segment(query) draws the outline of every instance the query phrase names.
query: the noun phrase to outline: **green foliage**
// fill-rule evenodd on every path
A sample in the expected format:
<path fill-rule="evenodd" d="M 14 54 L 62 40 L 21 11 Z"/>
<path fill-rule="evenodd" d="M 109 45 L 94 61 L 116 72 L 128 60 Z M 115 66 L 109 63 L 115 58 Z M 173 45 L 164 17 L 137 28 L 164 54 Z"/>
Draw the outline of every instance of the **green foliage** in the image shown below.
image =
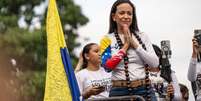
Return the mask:
<path fill-rule="evenodd" d="M 20 13 L 20 7 L 23 5 L 29 6 L 27 7 L 29 8 L 27 9 L 32 10 L 34 6 L 39 4 L 41 1 L 42 0 L 1 0 L 0 2 L 0 6 L 2 10 L 3 8 L 3 14 L 8 15 L 14 14 L 17 15 Z"/>
<path fill-rule="evenodd" d="M 71 56 L 73 66 L 75 67 L 76 61 L 77 63 L 77 58 L 73 52 L 74 48 L 78 47 L 79 45 L 80 47 L 80 43 L 76 43 L 75 41 L 78 36 L 77 29 L 81 26 L 85 24 L 89 21 L 88 18 L 85 17 L 82 13 L 80 6 L 76 5 L 73 1 L 74 0 L 57 0 L 57 3 L 60 16 L 61 20 L 63 26 L 67 25 L 71 28 L 67 29 L 64 28 L 66 27 L 63 27 L 65 35 L 67 36 L 66 41 L 68 49 L 70 53 L 70 58 Z"/>
<path fill-rule="evenodd" d="M 17 77 L 21 82 L 20 87 L 18 89 L 19 93 L 20 91 L 21 100 L 26 101 L 41 101 L 43 100 L 45 84 L 45 72 L 32 71 L 28 71 L 23 73 L 22 73 Z"/>
<path fill-rule="evenodd" d="M 18 20 L 18 17 L 17 16 L 2 16 L 0 15 L 0 18 L 1 20 L 0 21 L 1 23 L 3 23 L 4 25 L 6 25 L 7 28 L 8 26 L 13 26 L 14 27 L 14 26 L 17 26 L 17 22 L 16 21 Z M 15 22 L 15 23 L 14 23 Z"/>
<path fill-rule="evenodd" d="M 46 36 L 45 31 L 44 29 L 31 33 L 26 29 L 26 30 L 22 29 L 18 29 L 17 22 L 18 18 L 19 19 L 20 15 L 24 15 L 27 23 L 30 24 L 32 18 L 35 16 L 33 12 L 33 8 L 41 2 L 44 0 L 36 0 L 32 1 L 20 0 L 15 1 L 9 0 L 1 0 L 0 3 L 1 10 L 0 11 L 0 23 L 1 23 L 7 27 L 1 32 L 0 30 L 0 33 L 5 33 L 3 38 L 1 38 L 0 43 L 4 43 L 4 47 L 8 50 L 11 55 L 13 55 L 13 51 L 15 51 L 15 56 L 19 57 L 23 56 L 25 58 L 19 58 L 19 60 L 28 64 L 27 60 L 34 61 L 34 63 L 30 63 L 28 67 L 32 67 L 34 66 L 29 66 L 34 64 L 38 67 L 45 67 L 45 62 L 47 61 L 44 61 L 47 53 L 43 51 L 46 51 Z M 66 37 L 66 41 L 73 65 L 75 68 L 75 66 L 77 59 L 73 51 L 76 47 L 80 46 L 80 43 L 76 43 L 75 41 L 78 36 L 77 29 L 82 25 L 86 24 L 89 20 L 82 14 L 81 9 L 78 5 L 74 4 L 75 3 L 71 0 L 57 0 L 58 9 L 59 11 L 64 31 Z M 44 25 L 45 19 L 43 18 L 47 18 L 43 15 L 41 15 L 41 22 L 43 27 Z M 21 9 L 23 5 L 26 9 L 27 10 L 23 11 Z M 69 25 L 69 28 L 65 29 L 65 25 Z M 25 35 L 21 35 L 21 33 L 23 34 Z M 12 5 L 15 4 L 15 6 Z M 1 30 L 1 25 L 0 28 Z"/>
<path fill-rule="evenodd" d="M 25 21 L 28 25 L 27 28 L 31 25 L 31 21 L 33 17 L 37 17 L 33 11 L 34 7 L 45 0 L 0 0 L 0 48 L 4 50 L 11 56 L 16 59 L 20 70 L 24 73 L 18 77 L 21 83 L 20 91 L 22 96 L 22 101 L 42 101 L 44 92 L 45 73 L 44 73 L 46 65 L 47 49 L 45 26 L 46 11 L 44 15 L 39 15 L 42 27 L 40 30 L 35 30 L 30 33 L 28 29 L 22 29 L 18 28 L 18 22 L 19 18 L 23 15 L 25 16 Z M 56 0 L 61 20 L 65 35 L 67 45 L 74 68 L 77 61 L 77 58 L 73 52 L 76 47 L 80 46 L 80 43 L 74 42 L 78 36 L 77 30 L 80 26 L 84 25 L 89 21 L 88 18 L 83 15 L 80 6 L 74 4 L 73 0 Z M 26 9 L 22 10 L 23 6 Z M 68 25 L 68 28 L 63 27 Z"/>
<path fill-rule="evenodd" d="M 43 70 L 45 69 L 40 67 L 44 67 L 45 67 L 46 59 L 46 50 L 47 52 L 46 45 L 46 35 L 44 31 L 44 29 L 38 30 L 34 32 L 29 32 L 28 30 L 24 30 L 17 28 L 9 28 L 6 33 L 7 34 L 1 34 L 0 37 L 0 47 L 5 49 L 4 50 L 11 56 L 17 58 L 17 62 L 18 61 L 23 64 L 30 67 L 34 67 L 31 69 L 36 69 Z M 35 67 L 39 67 L 40 68 L 33 68 Z"/>
<path fill-rule="evenodd" d="M 60 12 L 60 16 L 62 20 L 62 22 L 66 22 L 62 24 L 64 25 L 67 24 L 72 25 L 70 26 L 74 29 L 77 29 L 80 25 L 84 25 L 85 24 L 89 21 L 88 18 L 87 18 L 82 14 L 80 6 L 73 4 L 75 3 L 71 0 L 59 0 L 57 1 L 59 12 Z"/>
<path fill-rule="evenodd" d="M 31 20 L 34 16 L 33 8 L 37 5 L 39 5 L 41 1 L 42 0 L 0 0 L 0 21 L 4 23 L 5 25 L 9 27 L 13 27 L 17 26 L 17 21 L 19 17 L 19 16 L 24 14 L 27 20 L 26 21 L 29 25 L 31 21 Z M 26 7 L 25 8 L 24 12 L 23 10 L 22 12 L 22 6 Z M 7 20 L 11 18 L 13 18 L 15 19 Z"/>

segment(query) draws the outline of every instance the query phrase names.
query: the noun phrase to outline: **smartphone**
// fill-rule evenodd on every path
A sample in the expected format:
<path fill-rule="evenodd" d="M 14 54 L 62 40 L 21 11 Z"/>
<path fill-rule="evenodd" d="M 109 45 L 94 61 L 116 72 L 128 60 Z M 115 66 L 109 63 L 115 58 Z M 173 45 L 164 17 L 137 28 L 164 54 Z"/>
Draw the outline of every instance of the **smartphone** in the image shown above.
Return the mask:
<path fill-rule="evenodd" d="M 97 87 L 100 89 L 104 89 L 106 87 L 102 86 Z"/>
<path fill-rule="evenodd" d="M 171 53 L 170 40 L 163 40 L 161 41 L 161 45 L 162 55 L 168 56 L 166 57 L 170 58 L 171 57 Z"/>
<path fill-rule="evenodd" d="M 201 29 L 195 29 L 194 32 L 194 37 L 197 41 L 199 46 L 200 44 L 201 46 Z"/>

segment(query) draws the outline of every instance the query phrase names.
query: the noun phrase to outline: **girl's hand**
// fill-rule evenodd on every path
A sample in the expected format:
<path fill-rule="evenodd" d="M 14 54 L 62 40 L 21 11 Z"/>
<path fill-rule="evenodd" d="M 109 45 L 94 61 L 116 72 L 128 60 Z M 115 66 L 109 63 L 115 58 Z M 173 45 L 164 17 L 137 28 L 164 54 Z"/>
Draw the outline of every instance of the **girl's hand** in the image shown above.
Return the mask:
<path fill-rule="evenodd" d="M 83 94 L 84 99 L 86 99 L 93 95 L 97 95 L 104 91 L 105 89 L 105 87 L 99 86 L 94 86 L 92 87 L 88 87 L 84 93 Z"/>

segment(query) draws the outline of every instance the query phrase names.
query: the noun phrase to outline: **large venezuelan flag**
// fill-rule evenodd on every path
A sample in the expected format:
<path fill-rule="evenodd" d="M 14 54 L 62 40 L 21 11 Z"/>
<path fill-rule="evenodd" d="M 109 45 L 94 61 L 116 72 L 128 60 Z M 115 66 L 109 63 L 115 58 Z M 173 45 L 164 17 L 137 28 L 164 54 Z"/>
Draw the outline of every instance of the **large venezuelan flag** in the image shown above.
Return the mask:
<path fill-rule="evenodd" d="M 45 92 L 44 101 L 79 101 L 80 94 L 79 90 L 72 65 L 70 59 L 69 54 L 67 50 L 66 45 L 64 38 L 63 30 L 62 29 L 60 20 L 55 0 L 50 0 L 49 3 L 47 16 L 46 25 L 48 50 L 47 65 L 46 81 Z"/>

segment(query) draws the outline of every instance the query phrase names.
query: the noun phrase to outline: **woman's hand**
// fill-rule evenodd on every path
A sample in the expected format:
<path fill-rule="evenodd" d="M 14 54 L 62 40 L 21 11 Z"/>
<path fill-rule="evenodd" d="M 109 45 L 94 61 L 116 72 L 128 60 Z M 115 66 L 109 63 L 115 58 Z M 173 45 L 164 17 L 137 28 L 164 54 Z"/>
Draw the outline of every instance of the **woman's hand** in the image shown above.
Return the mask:
<path fill-rule="evenodd" d="M 198 50 L 199 46 L 197 41 L 194 37 L 192 40 L 192 47 L 193 49 L 192 58 L 196 58 L 198 53 Z"/>
<path fill-rule="evenodd" d="M 135 42 L 137 41 L 136 37 L 132 37 L 131 35 L 130 41 L 131 47 L 135 49 L 138 48 L 139 44 L 140 43 Z M 135 39 L 135 40 L 134 41 L 134 39 Z"/>
<path fill-rule="evenodd" d="M 105 89 L 105 87 L 101 86 L 95 86 L 87 88 L 85 92 L 83 94 L 84 99 L 86 99 L 93 95 L 97 95 L 104 91 Z"/>
<path fill-rule="evenodd" d="M 128 42 L 129 43 L 129 47 L 131 47 L 135 49 L 139 46 L 139 43 L 135 42 L 138 40 L 134 37 L 132 37 L 132 33 L 130 32 L 129 27 L 128 25 L 124 25 L 123 28 L 123 30 L 125 38 L 123 39 L 125 39 L 125 43 Z M 134 39 L 135 39 L 135 40 L 134 41 Z"/>
<path fill-rule="evenodd" d="M 129 27 L 126 25 L 123 26 L 124 40 L 124 44 L 122 48 L 125 52 L 127 51 L 130 46 L 130 36 L 128 32 L 129 32 Z"/>

